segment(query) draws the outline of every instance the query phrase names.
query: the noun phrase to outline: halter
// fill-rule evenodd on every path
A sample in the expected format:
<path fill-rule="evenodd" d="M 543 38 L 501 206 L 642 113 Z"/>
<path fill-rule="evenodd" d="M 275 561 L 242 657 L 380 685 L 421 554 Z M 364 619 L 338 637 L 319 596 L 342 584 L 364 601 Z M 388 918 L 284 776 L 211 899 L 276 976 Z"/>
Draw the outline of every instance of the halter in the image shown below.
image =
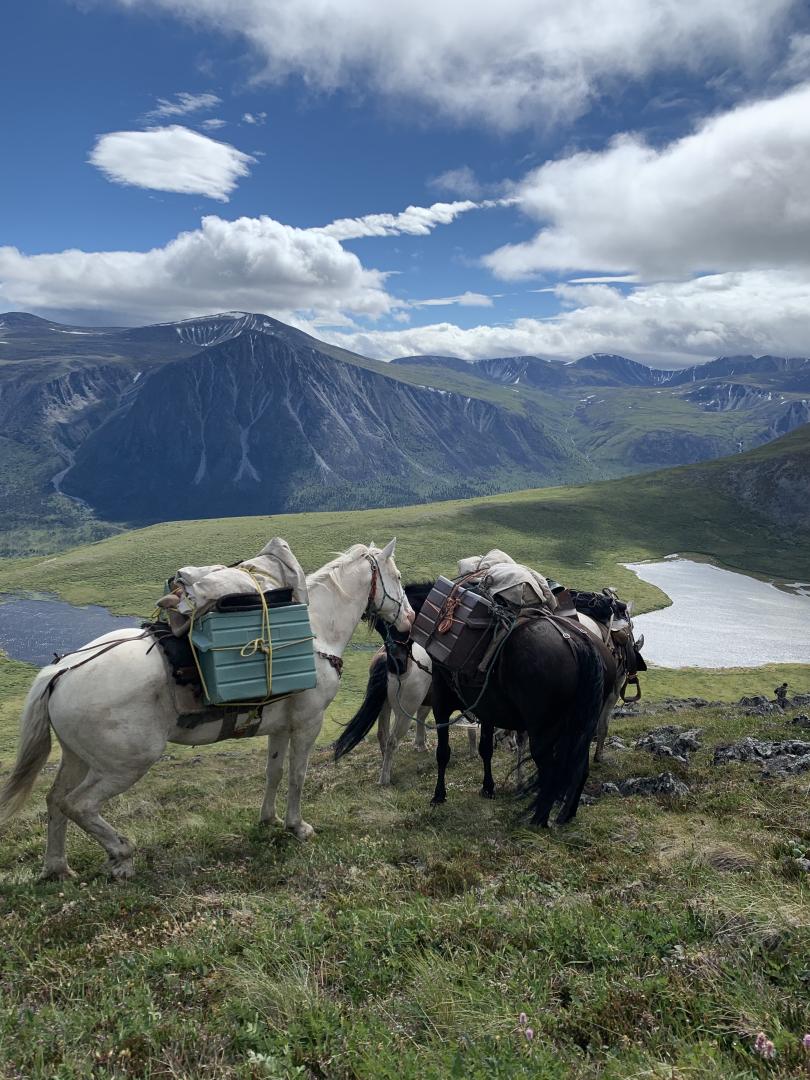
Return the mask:
<path fill-rule="evenodd" d="M 372 572 L 368 600 L 362 617 L 369 622 L 375 615 L 379 615 L 384 621 L 392 625 L 398 620 L 403 606 L 403 600 L 397 598 L 388 592 L 377 558 L 369 552 L 363 556 L 370 564 Z M 375 605 L 374 599 L 378 584 L 382 587 L 383 595 L 383 603 L 387 598 L 396 604 L 396 612 L 392 619 L 388 620 L 382 614 L 382 604 Z"/>

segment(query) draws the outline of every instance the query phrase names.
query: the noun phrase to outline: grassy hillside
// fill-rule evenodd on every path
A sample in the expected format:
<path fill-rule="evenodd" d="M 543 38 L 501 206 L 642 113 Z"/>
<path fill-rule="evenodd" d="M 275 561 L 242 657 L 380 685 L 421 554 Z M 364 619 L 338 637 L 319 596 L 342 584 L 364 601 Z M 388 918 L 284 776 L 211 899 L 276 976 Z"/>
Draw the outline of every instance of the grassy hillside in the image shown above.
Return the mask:
<path fill-rule="evenodd" d="M 499 750 L 494 763 L 501 794 L 491 803 L 479 799 L 480 766 L 466 759 L 464 738 L 455 734 L 447 806 L 430 811 L 433 761 L 404 745 L 390 791 L 376 787 L 377 747 L 364 747 L 336 768 L 325 749 L 316 753 L 306 788 L 306 813 L 319 832 L 310 845 L 256 826 L 265 766 L 260 741 L 190 751 L 176 747 L 109 815 L 138 845 L 136 881 L 119 887 L 93 877 L 101 861 L 98 848 L 71 828 L 68 851 L 80 880 L 51 886 L 32 881 L 44 847 L 44 776 L 26 810 L 0 835 L 0 918 L 4 936 L 0 984 L 0 1073 L 3 1077 L 261 1080 L 444 1080 L 448 1077 L 561 1080 L 712 1077 L 734 1080 L 804 1076 L 808 1058 L 800 1043 L 810 1026 L 807 986 L 810 922 L 807 886 L 793 859 L 810 848 L 806 777 L 763 782 L 754 767 L 713 767 L 712 747 L 751 732 L 773 739 L 796 732 L 784 721 L 742 718 L 730 710 L 704 710 L 676 718 L 704 728 L 703 747 L 688 765 L 670 766 L 691 789 L 685 798 L 602 798 L 566 829 L 541 835 L 522 826 L 508 788 L 511 759 Z M 593 782 L 659 772 L 662 764 L 641 751 L 611 752 Z M 627 742 L 665 717 L 616 721 L 614 728 Z M 775 1042 L 776 1057 L 765 1062 L 753 1052 L 759 1030 Z M 6 697 L 0 704 L 0 748 L 6 748 L 11 720 Z M 5 688 L 20 692 L 18 665 L 5 665 Z M 530 1042 L 518 1028 L 521 1011 L 534 1031 Z"/>
<path fill-rule="evenodd" d="M 378 752 L 373 739 L 336 767 L 326 746 L 360 701 L 371 645 L 359 638 L 349 651 L 341 693 L 332 707 L 306 783 L 305 814 L 319 832 L 309 845 L 257 825 L 264 773 L 264 740 L 188 749 L 174 746 L 133 791 L 114 803 L 108 816 L 138 844 L 136 881 L 116 887 L 94 877 L 103 859 L 97 846 L 71 827 L 67 848 L 79 881 L 42 886 L 33 880 L 44 848 L 44 793 L 53 776 L 52 762 L 23 813 L 0 832 L 0 1078 L 219 1080 L 513 1080 L 589 1080 L 799 1077 L 807 1074 L 809 921 L 808 882 L 795 859 L 810 852 L 807 775 L 766 781 L 753 766 L 712 766 L 713 746 L 751 734 L 767 738 L 802 738 L 789 716 L 754 718 L 729 707 L 615 720 L 612 730 L 631 745 L 636 735 L 667 722 L 703 728 L 702 747 L 688 766 L 636 750 L 610 751 L 590 783 L 673 770 L 691 789 L 684 798 L 603 798 L 583 808 L 572 826 L 542 834 L 525 828 L 510 790 L 512 759 L 501 749 L 494 762 L 499 794 L 493 802 L 479 799 L 480 765 L 467 759 L 465 736 L 454 732 L 448 804 L 430 811 L 434 761 L 404 744 L 395 765 L 393 790 L 377 788 Z M 752 572 L 809 578 L 808 538 L 748 509 L 729 493 L 727 469 L 746 469 L 743 456 L 724 462 L 602 484 L 392 510 L 170 523 L 110 538 L 55 557 L 0 562 L 0 589 L 49 588 L 74 601 L 101 601 L 120 611 L 149 612 L 166 574 L 182 563 L 251 555 L 273 533 L 285 534 L 309 570 L 352 541 L 399 537 L 398 561 L 408 579 L 451 570 L 456 557 L 497 544 L 550 573 L 583 586 L 613 583 L 645 608 L 663 603 L 663 595 L 618 565 L 623 561 L 691 550 Z M 645 697 L 691 694 L 727 701 L 789 681 L 793 691 L 810 690 L 810 667 L 771 667 L 752 672 L 648 672 Z M 0 776 L 10 767 L 30 667 L 0 658 Z M 760 1030 L 773 1040 L 777 1056 L 767 1062 L 753 1052 Z M 534 1031 L 529 1041 L 519 1027 L 521 1011 Z M 768 446 L 770 466 L 785 462 Z"/>
<path fill-rule="evenodd" d="M 453 571 L 456 558 L 497 545 L 561 581 L 587 588 L 613 584 L 645 610 L 663 604 L 663 594 L 620 566 L 622 562 L 663 556 L 673 552 L 702 554 L 728 566 L 769 577 L 810 580 L 810 546 L 807 533 L 782 526 L 733 494 L 729 476 L 757 476 L 764 460 L 774 469 L 810 456 L 810 427 L 758 450 L 721 461 L 580 487 L 541 489 L 485 498 L 390 509 L 166 523 L 112 537 L 56 556 L 0 563 L 1 589 L 49 589 L 74 602 L 101 602 L 122 613 L 149 613 L 167 575 L 183 563 L 229 562 L 255 554 L 272 534 L 286 537 L 308 571 L 353 542 L 399 538 L 397 559 L 406 579 L 423 579 Z"/>

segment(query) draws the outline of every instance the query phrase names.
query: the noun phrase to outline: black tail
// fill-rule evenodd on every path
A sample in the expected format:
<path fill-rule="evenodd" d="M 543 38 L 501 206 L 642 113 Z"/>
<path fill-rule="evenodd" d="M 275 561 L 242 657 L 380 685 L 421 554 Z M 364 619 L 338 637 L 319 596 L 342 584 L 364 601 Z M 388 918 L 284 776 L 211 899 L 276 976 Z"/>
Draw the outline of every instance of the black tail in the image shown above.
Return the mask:
<path fill-rule="evenodd" d="M 386 701 L 387 696 L 388 670 L 385 656 L 380 656 L 373 661 L 364 700 L 358 712 L 353 716 L 335 744 L 334 755 L 336 761 L 349 752 L 362 741 L 374 725 Z"/>
<path fill-rule="evenodd" d="M 604 699 L 604 671 L 601 658 L 595 645 L 585 638 L 571 638 L 577 657 L 577 670 L 574 700 L 568 714 L 560 719 L 557 737 L 543 768 L 538 770 L 532 813 L 532 821 L 545 825 L 554 802 L 562 803 L 556 820 L 558 824 L 563 824 L 575 817 L 583 787 L 588 777 L 590 744 L 594 735 Z"/>

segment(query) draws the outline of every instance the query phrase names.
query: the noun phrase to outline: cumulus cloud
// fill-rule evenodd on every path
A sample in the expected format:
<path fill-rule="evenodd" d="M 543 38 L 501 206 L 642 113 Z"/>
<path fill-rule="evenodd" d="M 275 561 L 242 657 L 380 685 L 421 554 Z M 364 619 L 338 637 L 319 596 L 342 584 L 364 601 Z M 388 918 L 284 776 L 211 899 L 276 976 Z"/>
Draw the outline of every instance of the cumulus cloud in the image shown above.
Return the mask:
<path fill-rule="evenodd" d="M 339 240 L 402 235 L 426 236 L 437 226 L 449 224 L 459 215 L 471 210 L 496 205 L 492 202 L 477 203 L 470 200 L 448 203 L 435 203 L 428 207 L 409 206 L 399 214 L 382 213 L 365 215 L 361 217 L 339 219 L 326 226 L 316 230 Z"/>
<path fill-rule="evenodd" d="M 0 298 L 16 309 L 110 315 L 136 323 L 201 315 L 227 308 L 269 313 L 285 319 L 297 312 L 334 323 L 346 322 L 344 312 L 378 318 L 394 306 L 385 289 L 385 274 L 365 267 L 334 238 L 318 231 L 293 228 L 267 217 L 226 220 L 216 216 L 205 216 L 199 229 L 183 233 L 163 247 L 144 252 L 121 251 L 89 252 L 74 250 L 29 256 L 12 247 L 0 247 Z"/>
<path fill-rule="evenodd" d="M 331 340 L 361 353 L 386 359 L 413 354 L 456 355 L 467 359 L 531 353 L 568 360 L 595 352 L 613 352 L 673 367 L 719 355 L 774 353 L 792 355 L 808 355 L 808 312 L 810 308 L 810 270 L 778 271 L 752 271 L 700 276 L 691 281 L 640 286 L 628 292 L 603 284 L 557 286 L 556 292 L 567 309 L 557 316 L 543 319 L 524 318 L 507 325 L 481 325 L 466 329 L 448 322 L 391 331 L 358 331 L 333 335 Z"/>
<path fill-rule="evenodd" d="M 215 108 L 222 103 L 221 97 L 211 92 L 205 92 L 197 94 L 186 92 L 180 92 L 175 95 L 174 99 L 158 98 L 156 107 L 146 114 L 146 119 L 150 120 L 165 119 L 178 116 L 182 116 L 199 111 L 205 111 Z"/>
<path fill-rule="evenodd" d="M 256 159 L 226 143 L 217 141 L 183 126 L 174 125 L 139 131 L 120 131 L 100 135 L 88 159 L 113 182 L 161 191 L 201 194 L 225 203 L 241 177 L 249 176 L 249 167 Z"/>
<path fill-rule="evenodd" d="M 54 313 L 82 312 L 86 316 L 106 316 L 134 323 L 188 317 L 225 309 L 243 309 L 270 314 L 293 321 L 334 326 L 351 325 L 354 317 L 402 316 L 406 302 L 394 299 L 386 290 L 386 272 L 365 267 L 357 256 L 343 248 L 341 240 L 363 236 L 424 235 L 478 204 L 471 202 L 408 208 L 400 214 L 377 214 L 310 229 L 293 228 L 266 216 L 228 221 L 213 215 L 203 218 L 200 228 L 181 234 L 164 246 L 145 252 L 123 251 L 86 252 L 77 250 L 29 256 L 12 247 L 0 247 L 0 303 L 16 308 Z M 458 304 L 488 306 L 492 301 L 485 295 L 468 292 L 454 297 L 417 301 L 418 305 Z"/>
<path fill-rule="evenodd" d="M 242 117 L 243 124 L 262 126 L 266 122 L 267 116 L 267 112 L 259 112 L 257 113 L 245 112 Z"/>
<path fill-rule="evenodd" d="M 514 193 L 525 213 L 547 223 L 531 241 L 500 247 L 485 258 L 486 265 L 502 278 L 516 278 L 546 270 L 586 269 L 638 273 L 648 278 L 682 276 L 706 270 L 756 269 L 772 266 L 810 266 L 810 201 L 807 197 L 807 177 L 810 172 L 810 82 L 774 98 L 747 104 L 705 120 L 693 133 L 659 149 L 651 146 L 638 136 L 621 134 L 601 153 L 580 153 L 542 165 L 528 174 Z"/>
<path fill-rule="evenodd" d="M 344 0 L 339 4 L 311 0 L 149 0 L 117 0 L 127 8 L 159 8 L 245 37 L 264 62 L 263 77 L 272 82 L 299 75 L 310 85 L 328 91 L 343 87 L 389 98 L 408 98 L 457 121 L 485 121 L 501 129 L 541 124 L 582 114 L 595 96 L 618 85 L 666 70 L 695 71 L 722 66 L 746 66 L 762 60 L 774 42 L 784 43 L 791 11 L 801 9 L 802 0 L 661 0 L 644 3 L 637 0 L 579 0 L 575 5 L 552 0 L 441 0 Z"/>
<path fill-rule="evenodd" d="M 467 291 L 459 295 L 440 298 L 433 298 L 411 301 L 409 306 L 416 307 L 445 306 L 457 305 L 468 307 L 476 306 L 483 307 L 493 307 L 493 298 L 486 294 Z"/>

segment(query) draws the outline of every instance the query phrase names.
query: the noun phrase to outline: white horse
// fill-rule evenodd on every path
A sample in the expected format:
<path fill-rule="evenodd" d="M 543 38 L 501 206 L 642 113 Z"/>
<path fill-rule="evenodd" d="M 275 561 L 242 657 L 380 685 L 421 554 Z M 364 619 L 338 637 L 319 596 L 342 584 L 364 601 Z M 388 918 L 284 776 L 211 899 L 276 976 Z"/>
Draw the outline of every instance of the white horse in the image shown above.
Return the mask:
<path fill-rule="evenodd" d="M 415 749 L 423 751 L 427 749 L 425 737 L 426 719 L 430 711 L 430 696 L 432 684 L 432 662 L 425 649 L 411 641 L 404 670 L 398 674 L 387 670 L 387 650 L 381 649 L 372 660 L 367 688 L 363 703 L 344 729 L 335 745 L 336 760 L 350 752 L 368 733 L 376 722 L 378 743 L 383 757 L 378 784 L 390 787 L 393 762 L 398 746 L 407 733 L 412 722 L 416 722 Z M 470 757 L 476 757 L 477 724 L 463 722 L 453 726 L 467 731 Z"/>
<path fill-rule="evenodd" d="M 62 761 L 48 797 L 48 839 L 42 878 L 58 880 L 73 876 L 64 851 L 68 818 L 97 840 L 109 856 L 105 868 L 115 880 L 132 877 L 134 846 L 99 815 L 103 802 L 130 789 L 164 753 L 167 742 L 200 745 L 217 741 L 222 736 L 223 718 L 214 707 L 191 729 L 177 725 L 179 717 L 188 709 L 189 691 L 175 685 L 161 650 L 135 630 L 106 635 L 90 643 L 91 661 L 80 666 L 75 654 L 43 669 L 36 677 L 24 708 L 17 761 L 0 794 L 0 824 L 22 806 L 49 754 L 52 726 L 62 747 Z M 323 725 L 324 711 L 338 693 L 342 655 L 364 613 L 377 614 L 405 632 L 414 618 L 394 560 L 394 539 L 383 550 L 358 544 L 308 577 L 309 615 L 315 639 L 317 686 L 265 706 L 253 734 L 268 736 L 267 785 L 260 817 L 263 824 L 282 825 L 276 813 L 276 798 L 288 745 L 290 750 L 286 828 L 303 841 L 315 831 L 301 816 L 301 795 L 310 754 Z M 109 649 L 112 640 L 123 641 Z"/>

